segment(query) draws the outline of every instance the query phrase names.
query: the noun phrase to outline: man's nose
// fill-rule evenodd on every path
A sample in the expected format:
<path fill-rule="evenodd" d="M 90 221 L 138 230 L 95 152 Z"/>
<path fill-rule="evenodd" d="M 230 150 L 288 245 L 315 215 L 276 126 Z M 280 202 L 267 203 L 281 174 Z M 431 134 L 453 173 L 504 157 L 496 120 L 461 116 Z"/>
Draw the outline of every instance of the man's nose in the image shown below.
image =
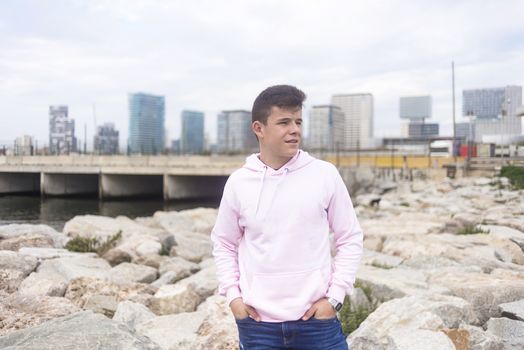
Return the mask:
<path fill-rule="evenodd" d="M 291 123 L 291 128 L 290 133 L 295 134 L 300 132 L 301 131 L 300 126 L 300 125 L 294 122 Z"/>

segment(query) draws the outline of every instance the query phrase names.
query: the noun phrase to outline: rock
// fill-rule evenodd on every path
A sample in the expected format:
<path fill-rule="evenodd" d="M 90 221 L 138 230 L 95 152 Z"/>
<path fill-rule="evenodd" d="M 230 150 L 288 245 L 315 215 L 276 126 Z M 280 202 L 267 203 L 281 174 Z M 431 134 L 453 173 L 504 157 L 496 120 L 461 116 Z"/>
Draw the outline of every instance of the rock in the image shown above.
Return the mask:
<path fill-rule="evenodd" d="M 196 208 L 192 209 L 183 210 L 179 213 L 182 215 L 190 218 L 193 223 L 193 227 L 191 231 L 201 233 L 205 235 L 209 235 L 213 229 L 216 219 L 218 210 L 214 208 Z"/>
<path fill-rule="evenodd" d="M 491 318 L 487 323 L 487 332 L 488 332 L 502 339 L 504 344 L 504 349 L 515 350 L 521 350 L 524 346 L 524 322 L 505 318 Z"/>
<path fill-rule="evenodd" d="M 372 301 L 368 299 L 368 298 L 362 289 L 357 287 L 358 288 L 354 288 L 353 292 L 349 297 L 350 304 L 350 308 L 352 311 L 356 311 L 358 309 L 364 309 L 369 310 L 372 306 Z"/>
<path fill-rule="evenodd" d="M 361 263 L 364 264 L 369 265 L 380 268 L 388 269 L 393 267 L 397 267 L 399 265 L 403 262 L 404 258 L 400 257 L 383 254 L 377 252 L 366 250 L 364 251 Z"/>
<path fill-rule="evenodd" d="M 112 249 L 111 249 L 105 253 L 102 257 L 103 258 L 110 263 L 110 265 L 114 267 L 115 266 L 125 262 L 131 262 L 132 258 L 130 254 L 126 252 L 116 248 Z"/>
<path fill-rule="evenodd" d="M 480 327 L 473 326 L 469 325 L 461 325 L 461 328 L 467 330 L 469 334 L 469 341 L 471 350 L 504 350 L 504 344 L 502 339 L 488 332 L 486 332 Z"/>
<path fill-rule="evenodd" d="M 68 300 L 64 298 L 44 296 L 28 296 L 15 293 L 1 298 L 0 299 L 0 348 L 5 349 L 2 340 L 6 337 L 1 337 L 15 331 L 21 329 L 37 325 L 47 321 L 51 319 L 63 316 L 79 311 L 79 309 Z"/>
<path fill-rule="evenodd" d="M 152 254 L 158 254 L 161 248 L 160 237 L 165 234 L 165 230 L 144 226 L 128 218 L 124 217 L 111 218 L 107 217 L 90 215 L 76 216 L 65 224 L 63 232 L 67 235 L 73 237 L 97 238 L 101 241 L 105 241 L 121 232 L 121 238 L 116 243 L 116 248 L 129 254 L 133 259 L 141 255 Z"/>
<path fill-rule="evenodd" d="M 157 315 L 163 315 L 174 314 L 184 312 L 191 312 L 196 310 L 196 308 L 201 301 L 201 297 L 196 293 L 192 284 L 185 284 L 183 285 L 176 284 L 172 285 L 167 285 L 161 286 L 150 302 L 149 308 Z"/>
<path fill-rule="evenodd" d="M 33 272 L 21 283 L 18 291 L 21 294 L 37 296 L 43 296 L 43 295 L 60 297 L 64 296 L 68 283 L 65 278 L 55 273 Z"/>
<path fill-rule="evenodd" d="M 204 312 L 206 316 L 198 330 L 198 336 L 197 340 L 194 344 L 193 350 L 235 350 L 239 348 L 238 339 L 238 332 L 235 321 L 227 304 L 225 298 L 221 297 L 217 295 L 213 295 L 198 307 L 197 312 Z"/>
<path fill-rule="evenodd" d="M 437 349 L 442 350 L 454 350 L 456 349 L 452 341 L 445 334 L 441 332 L 422 329 L 413 329 L 406 328 L 402 329 L 398 329 L 391 332 L 388 337 L 388 348 L 399 350 L 433 350 Z"/>
<path fill-rule="evenodd" d="M 193 221 L 189 215 L 185 215 L 175 211 L 165 212 L 159 211 L 154 214 L 153 218 L 157 223 L 157 224 L 168 232 L 175 235 L 175 238 L 178 243 L 178 238 L 177 233 L 184 231 L 193 231 L 194 229 Z"/>
<path fill-rule="evenodd" d="M 148 266 L 129 263 L 122 263 L 110 269 L 110 280 L 116 283 L 126 283 L 130 282 L 149 283 L 153 282 L 157 277 L 157 269 Z"/>
<path fill-rule="evenodd" d="M 398 299 L 391 300 L 382 304 L 361 323 L 358 329 L 351 333 L 348 339 L 350 344 L 357 343 L 379 343 L 386 346 L 388 342 L 387 336 L 396 329 L 407 328 L 412 330 L 423 329 L 431 331 L 437 331 L 443 328 L 457 328 L 463 322 L 470 324 L 476 323 L 478 321 L 471 305 L 463 299 L 449 296 L 437 295 L 429 295 L 425 296 L 409 296 Z"/>
<path fill-rule="evenodd" d="M 396 215 L 392 215 L 388 220 L 388 217 L 368 220 L 361 222 L 362 228 L 366 235 L 375 236 L 387 236 L 388 238 L 401 235 L 425 235 L 431 232 L 441 232 L 445 224 L 442 220 L 432 214 L 407 212 Z M 391 225 L 391 221 L 395 223 L 395 225 Z"/>
<path fill-rule="evenodd" d="M 439 284 L 449 289 L 452 294 L 470 302 L 474 309 L 479 319 L 479 323 L 469 323 L 475 325 L 483 325 L 490 317 L 499 317 L 500 313 L 499 304 L 524 299 L 524 276 L 510 279 L 493 276 L 487 274 L 460 272 L 454 272 L 443 272 L 440 274 L 434 274 L 429 280 L 430 283 Z"/>
<path fill-rule="evenodd" d="M 137 325 L 146 321 L 152 319 L 157 316 L 148 309 L 148 308 L 141 304 L 129 301 L 124 301 L 119 303 L 115 313 L 112 320 L 126 324 L 130 329 L 135 330 L 136 326 Z"/>
<path fill-rule="evenodd" d="M 18 252 L 23 255 L 31 256 L 35 258 L 39 261 L 50 259 L 62 258 L 69 257 L 77 257 L 81 256 L 86 257 L 97 257 L 97 253 L 87 253 L 73 252 L 66 249 L 53 248 L 31 247 L 24 247 L 20 248 Z"/>
<path fill-rule="evenodd" d="M 105 314 L 110 315 L 116 310 L 118 303 L 127 300 L 143 304 L 148 306 L 151 299 L 158 289 L 147 284 L 135 283 L 130 283 L 125 285 L 117 284 L 102 280 L 84 277 L 72 280 L 65 293 L 65 297 L 71 300 L 77 306 L 83 308 L 92 308 L 93 311 L 101 311 Z M 100 298 L 99 296 L 105 296 Z"/>
<path fill-rule="evenodd" d="M 75 278 L 84 277 L 90 277 L 104 279 L 108 279 L 110 276 L 110 271 L 111 267 L 108 262 L 100 258 L 94 258 L 90 257 L 78 256 L 79 257 L 51 259 L 43 261 L 38 268 L 37 271 L 43 273 L 48 273 L 62 276 L 67 282 Z"/>
<path fill-rule="evenodd" d="M 171 259 L 167 256 L 163 256 L 156 254 L 153 254 L 149 255 L 140 256 L 133 258 L 132 262 L 136 264 L 149 266 L 155 268 L 155 269 L 159 269 L 161 263 L 169 260 Z"/>
<path fill-rule="evenodd" d="M 212 257 L 212 243 L 209 236 L 188 232 L 180 232 L 175 236 L 177 241 L 177 245 L 172 247 L 170 252 L 170 256 L 178 256 L 187 260 L 198 263 L 203 259 Z"/>
<path fill-rule="evenodd" d="M 205 269 L 204 269 L 189 277 L 181 280 L 177 284 L 177 286 L 182 286 L 191 285 L 193 290 L 200 296 L 199 304 L 208 297 L 212 295 L 218 288 L 218 281 L 216 275 L 216 267 L 210 267 Z"/>
<path fill-rule="evenodd" d="M 162 350 L 159 346 L 146 337 L 139 336 L 124 325 L 113 321 L 101 315 L 85 311 L 52 320 L 38 326 L 18 331 L 0 338 L 0 348 L 7 350 L 25 349 L 30 350 L 41 350 L 74 349 L 79 350 L 104 349 L 153 350 Z"/>
<path fill-rule="evenodd" d="M 188 261 L 180 257 L 171 257 L 163 260 L 160 264 L 158 269 L 161 276 L 162 275 L 169 271 L 175 272 L 177 275 L 177 281 L 181 279 L 185 278 L 194 273 L 198 272 L 200 268 L 197 264 Z"/>
<path fill-rule="evenodd" d="M 203 261 L 199 263 L 200 268 L 203 269 L 210 267 L 216 268 L 215 262 L 213 258 L 209 258 L 207 259 L 201 260 Z"/>
<path fill-rule="evenodd" d="M 17 290 L 24 279 L 25 276 L 23 272 L 19 270 L 17 270 L 2 268 L 4 269 L 0 269 L 0 291 L 3 291 L 7 293 L 13 293 Z"/>
<path fill-rule="evenodd" d="M 4 251 L 0 250 L 0 269 L 9 269 L 21 271 L 25 277 L 28 275 L 33 271 L 34 271 L 37 265 L 37 259 L 33 257 L 20 254 L 12 251 L 6 250 Z"/>
<path fill-rule="evenodd" d="M 364 248 L 367 250 L 372 251 L 381 252 L 383 247 L 383 244 L 385 237 L 375 236 L 368 236 L 366 232 L 366 234 L 364 237 Z"/>
<path fill-rule="evenodd" d="M 470 335 L 469 336 L 469 331 L 464 329 L 453 329 L 445 328 L 440 330 L 442 331 L 442 332 L 448 336 L 448 338 L 453 342 L 455 350 L 469 350 L 470 348 L 470 343 L 469 339 Z"/>
<path fill-rule="evenodd" d="M 155 281 L 151 283 L 151 285 L 159 288 L 160 287 L 164 285 L 171 284 L 175 283 L 178 279 L 178 275 L 176 272 L 172 271 L 168 271 L 162 275 Z"/>
<path fill-rule="evenodd" d="M 39 247 L 62 248 L 67 241 L 67 237 L 46 225 L 14 224 L 0 226 L 0 250 L 8 250 L 17 251 L 21 248 L 26 247 Z"/>
<path fill-rule="evenodd" d="M 504 303 L 499 305 L 500 308 L 502 313 L 502 316 L 517 320 L 524 321 L 524 299 L 522 299 L 517 301 L 509 303 Z"/>
<path fill-rule="evenodd" d="M 181 313 L 174 315 L 159 316 L 141 323 L 136 326 L 137 334 L 144 336 L 159 344 L 162 349 L 194 350 L 194 344 L 197 339 L 197 332 L 205 316 L 203 312 L 193 312 L 189 313 Z"/>

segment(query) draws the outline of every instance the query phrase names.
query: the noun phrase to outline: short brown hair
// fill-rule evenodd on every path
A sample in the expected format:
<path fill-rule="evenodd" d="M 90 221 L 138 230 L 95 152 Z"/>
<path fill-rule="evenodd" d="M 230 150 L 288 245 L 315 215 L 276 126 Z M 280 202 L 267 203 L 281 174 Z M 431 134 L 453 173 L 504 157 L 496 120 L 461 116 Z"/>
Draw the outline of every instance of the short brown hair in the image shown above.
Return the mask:
<path fill-rule="evenodd" d="M 302 107 L 306 97 L 305 93 L 296 87 L 289 85 L 276 85 L 267 88 L 258 95 L 254 102 L 252 109 L 252 122 L 259 121 L 266 125 L 267 119 L 271 112 L 273 106 L 286 109 L 297 109 Z"/>

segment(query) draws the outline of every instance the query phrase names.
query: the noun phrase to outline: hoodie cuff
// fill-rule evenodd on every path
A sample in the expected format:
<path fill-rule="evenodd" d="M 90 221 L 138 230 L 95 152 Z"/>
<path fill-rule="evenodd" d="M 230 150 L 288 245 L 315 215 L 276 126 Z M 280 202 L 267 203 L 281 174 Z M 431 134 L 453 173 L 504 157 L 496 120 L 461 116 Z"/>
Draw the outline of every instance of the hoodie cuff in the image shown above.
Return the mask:
<path fill-rule="evenodd" d="M 333 285 L 328 289 L 328 293 L 327 291 L 326 295 L 328 298 L 332 298 L 336 300 L 341 303 L 343 303 L 345 298 L 346 293 L 344 289 L 341 287 L 334 285 Z"/>
<path fill-rule="evenodd" d="M 226 300 L 228 306 L 234 299 L 241 297 L 241 293 L 239 287 L 235 285 L 227 289 L 226 296 Z"/>

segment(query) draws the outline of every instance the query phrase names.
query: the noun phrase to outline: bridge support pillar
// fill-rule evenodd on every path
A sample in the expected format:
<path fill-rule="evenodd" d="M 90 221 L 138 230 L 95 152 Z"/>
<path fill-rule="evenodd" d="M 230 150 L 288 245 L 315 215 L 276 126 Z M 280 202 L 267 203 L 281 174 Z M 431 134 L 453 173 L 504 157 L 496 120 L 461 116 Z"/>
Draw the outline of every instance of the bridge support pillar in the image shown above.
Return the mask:
<path fill-rule="evenodd" d="M 80 174 L 46 173 L 41 173 L 41 185 L 40 187 L 42 196 L 96 196 L 98 193 L 98 174 Z"/>
<path fill-rule="evenodd" d="M 0 173 L 0 194 L 6 194 L 13 193 L 11 194 L 28 193 L 38 193 L 40 189 L 40 173 Z"/>
<path fill-rule="evenodd" d="M 225 183 L 228 177 L 226 176 L 210 176 L 206 175 L 197 176 L 193 175 L 189 176 L 185 175 L 165 175 L 164 180 L 164 199 L 185 199 L 202 198 L 221 197 Z"/>
<path fill-rule="evenodd" d="M 162 198 L 163 190 L 163 175 L 132 175 L 110 174 L 101 174 L 100 179 L 99 195 L 100 199 L 112 198 L 139 197 L 158 197 Z"/>

